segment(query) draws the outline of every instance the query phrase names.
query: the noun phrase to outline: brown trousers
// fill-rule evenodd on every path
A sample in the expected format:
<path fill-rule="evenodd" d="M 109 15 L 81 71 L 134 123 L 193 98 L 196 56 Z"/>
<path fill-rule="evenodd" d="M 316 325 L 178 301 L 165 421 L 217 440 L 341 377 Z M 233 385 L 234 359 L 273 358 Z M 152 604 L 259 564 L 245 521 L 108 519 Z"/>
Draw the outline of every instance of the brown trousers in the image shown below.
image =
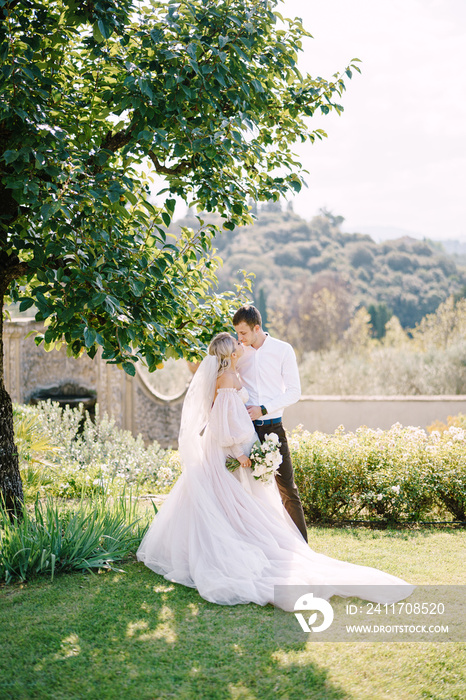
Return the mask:
<path fill-rule="evenodd" d="M 297 487 L 294 481 L 294 476 L 290 453 L 285 431 L 281 422 L 276 424 L 260 426 L 255 425 L 255 429 L 261 442 L 263 442 L 266 436 L 271 433 L 275 433 L 278 437 L 280 441 L 280 452 L 282 456 L 282 463 L 279 468 L 279 475 L 276 475 L 276 481 L 284 507 L 301 533 L 306 542 L 308 541 L 307 532 L 303 509 Z"/>

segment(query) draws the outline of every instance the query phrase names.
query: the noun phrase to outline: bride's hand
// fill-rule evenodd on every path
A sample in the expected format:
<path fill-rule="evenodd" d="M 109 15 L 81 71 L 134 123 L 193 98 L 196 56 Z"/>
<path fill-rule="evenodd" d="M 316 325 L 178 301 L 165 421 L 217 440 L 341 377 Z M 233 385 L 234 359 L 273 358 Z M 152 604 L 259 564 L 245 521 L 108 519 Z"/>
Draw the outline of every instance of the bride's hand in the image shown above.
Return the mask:
<path fill-rule="evenodd" d="M 251 461 L 248 456 L 244 455 L 240 455 L 242 456 L 238 457 L 238 461 L 240 462 L 241 467 L 250 467 L 251 465 Z"/>

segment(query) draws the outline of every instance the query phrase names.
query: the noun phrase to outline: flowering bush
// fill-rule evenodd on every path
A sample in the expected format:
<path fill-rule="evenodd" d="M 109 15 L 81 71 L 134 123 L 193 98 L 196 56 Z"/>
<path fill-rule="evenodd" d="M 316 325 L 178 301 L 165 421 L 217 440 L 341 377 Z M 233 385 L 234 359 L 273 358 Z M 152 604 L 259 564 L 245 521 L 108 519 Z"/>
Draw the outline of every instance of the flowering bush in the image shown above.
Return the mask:
<path fill-rule="evenodd" d="M 105 415 L 101 416 L 97 407 L 94 421 L 86 414 L 84 420 L 80 408 L 61 408 L 58 404 L 48 401 L 35 406 L 15 406 L 15 424 L 24 423 L 25 416 L 34 417 L 34 432 L 41 432 L 51 449 L 45 451 L 44 457 L 35 468 L 34 493 L 26 494 L 34 497 L 36 493 L 58 496 L 73 497 L 89 494 L 120 492 L 127 487 L 141 486 L 159 493 L 168 492 L 181 471 L 177 454 L 170 450 L 163 450 L 156 441 L 146 447 L 141 436 L 134 438 L 132 434 L 115 426 L 115 420 Z M 21 462 L 21 468 L 31 470 L 29 456 L 25 453 Z"/>
<path fill-rule="evenodd" d="M 383 520 L 393 522 L 446 519 L 466 520 L 466 430 L 453 426 L 441 433 L 434 431 L 429 435 L 422 429 L 396 424 L 388 431 L 359 428 L 355 433 L 347 432 L 341 427 L 332 435 L 317 432 L 311 433 L 298 429 L 291 434 L 290 445 L 296 480 L 301 496 L 305 513 L 310 522 L 349 519 Z"/>
<path fill-rule="evenodd" d="M 449 426 L 427 433 L 421 429 L 395 424 L 388 432 L 361 427 L 355 432 L 345 432 L 341 426 L 333 435 L 296 430 L 291 435 L 289 441 L 296 479 L 308 522 L 359 519 L 402 522 L 445 519 L 466 520 L 466 428 L 464 417 L 449 419 Z M 145 447 L 141 437 L 134 438 L 130 432 L 118 429 L 113 419 L 100 415 L 97 408 L 95 423 L 87 415 L 80 433 L 82 414 L 81 409 L 60 408 L 57 404 L 48 402 L 36 406 L 15 406 L 15 421 L 26 497 L 34 499 L 37 494 L 67 497 L 119 493 L 128 487 L 140 486 L 156 493 L 168 493 L 181 471 L 178 451 L 163 450 L 157 443 Z M 260 453 L 254 458 L 254 446 L 250 457 L 256 461 L 256 477 L 268 479 L 279 466 L 278 438 L 271 433 L 271 443 L 260 446 Z"/>

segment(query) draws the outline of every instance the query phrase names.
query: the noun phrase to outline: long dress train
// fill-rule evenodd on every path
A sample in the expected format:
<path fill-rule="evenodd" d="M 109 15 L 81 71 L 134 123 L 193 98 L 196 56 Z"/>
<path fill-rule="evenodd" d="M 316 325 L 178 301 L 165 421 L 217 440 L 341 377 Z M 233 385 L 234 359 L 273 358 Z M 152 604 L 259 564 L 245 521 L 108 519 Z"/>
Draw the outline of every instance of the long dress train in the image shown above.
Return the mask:
<path fill-rule="evenodd" d="M 328 598 L 332 595 L 354 596 L 356 585 L 358 598 L 390 604 L 408 596 L 414 588 L 401 579 L 373 568 L 337 560 L 315 552 L 307 545 L 283 506 L 275 482 L 265 484 L 252 478 L 251 469 L 240 468 L 231 474 L 224 465 L 227 455 L 248 454 L 256 436 L 244 403 L 247 399 L 247 391 L 226 388 L 219 391 L 200 441 L 200 450 L 183 472 L 159 511 L 139 547 L 136 557 L 148 567 L 171 581 L 195 588 L 204 599 L 218 604 L 231 605 L 253 602 L 262 605 L 274 602 L 274 587 L 296 585 L 324 586 L 322 596 Z"/>

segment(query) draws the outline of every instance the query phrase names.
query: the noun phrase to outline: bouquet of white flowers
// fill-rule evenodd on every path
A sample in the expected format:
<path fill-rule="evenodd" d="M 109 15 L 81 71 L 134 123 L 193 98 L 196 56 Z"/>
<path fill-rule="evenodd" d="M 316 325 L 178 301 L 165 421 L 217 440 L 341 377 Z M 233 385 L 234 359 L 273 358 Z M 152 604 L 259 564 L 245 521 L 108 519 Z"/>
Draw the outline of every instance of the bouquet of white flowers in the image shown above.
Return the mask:
<path fill-rule="evenodd" d="M 252 474 L 255 479 L 259 479 L 265 482 L 270 482 L 275 474 L 279 474 L 278 468 L 282 462 L 282 456 L 279 451 L 280 445 L 278 437 L 275 433 L 270 433 L 265 438 L 264 442 L 261 444 L 259 440 L 254 443 L 251 449 L 249 456 L 251 463 Z M 229 471 L 235 471 L 240 465 L 239 461 L 232 457 L 228 457 L 226 461 L 226 465 Z"/>

